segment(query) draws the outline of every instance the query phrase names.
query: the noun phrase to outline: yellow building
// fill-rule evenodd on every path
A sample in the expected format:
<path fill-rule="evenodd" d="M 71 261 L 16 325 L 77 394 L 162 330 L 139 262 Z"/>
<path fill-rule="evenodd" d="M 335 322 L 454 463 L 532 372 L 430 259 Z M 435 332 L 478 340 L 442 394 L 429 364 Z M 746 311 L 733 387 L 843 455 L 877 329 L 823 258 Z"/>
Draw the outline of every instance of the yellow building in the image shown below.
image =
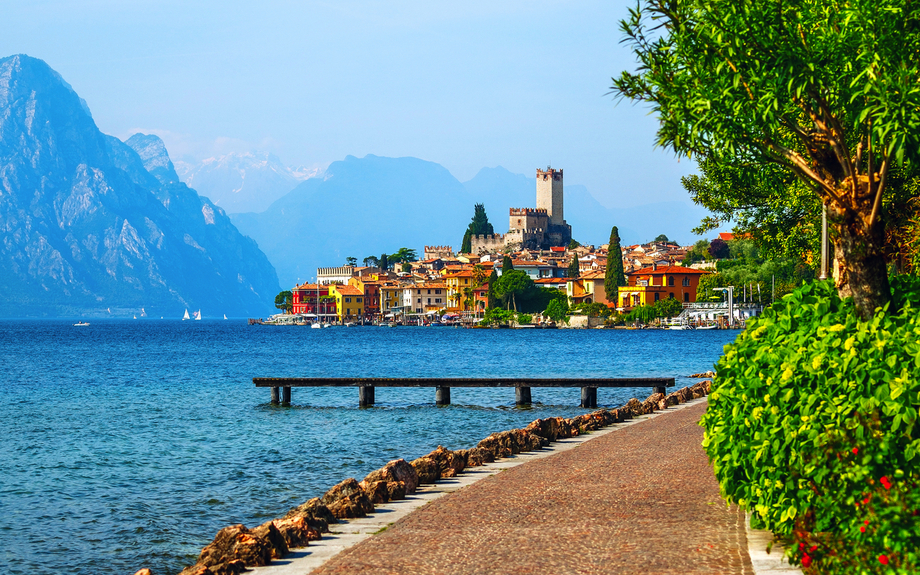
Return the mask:
<path fill-rule="evenodd" d="M 448 308 L 451 311 L 466 311 L 470 309 L 468 304 L 465 290 L 472 290 L 475 284 L 472 270 L 462 270 L 457 272 L 449 273 L 443 276 L 446 285 Z"/>
<path fill-rule="evenodd" d="M 584 303 L 601 303 L 609 306 L 604 286 L 605 272 L 598 270 L 586 272 L 577 278 L 567 280 L 566 285 L 566 292 L 572 305 Z"/>
<path fill-rule="evenodd" d="M 363 319 L 365 307 L 364 302 L 364 293 L 359 289 L 350 285 L 336 285 L 334 284 L 329 286 L 329 295 L 336 297 L 336 310 L 338 321 L 351 321 Z"/>
<path fill-rule="evenodd" d="M 380 314 L 384 317 L 391 313 L 393 309 L 402 306 L 402 296 L 403 288 L 394 282 L 387 282 L 380 285 Z"/>

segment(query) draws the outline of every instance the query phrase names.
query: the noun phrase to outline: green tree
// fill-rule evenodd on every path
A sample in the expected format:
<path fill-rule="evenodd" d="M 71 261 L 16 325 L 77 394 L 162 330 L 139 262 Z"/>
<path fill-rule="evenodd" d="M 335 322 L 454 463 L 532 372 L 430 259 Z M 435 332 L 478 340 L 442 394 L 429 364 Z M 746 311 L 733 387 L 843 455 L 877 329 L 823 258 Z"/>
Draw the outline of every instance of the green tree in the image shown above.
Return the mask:
<path fill-rule="evenodd" d="M 688 266 L 692 264 L 710 259 L 709 252 L 710 241 L 703 239 L 697 241 L 685 255 L 681 265 Z"/>
<path fill-rule="evenodd" d="M 378 264 L 381 269 L 385 271 L 389 269 L 390 264 L 389 260 L 389 256 L 385 253 L 379 257 Z"/>
<path fill-rule="evenodd" d="M 666 234 L 660 234 L 652 241 L 659 243 L 670 243 L 670 241 Z"/>
<path fill-rule="evenodd" d="M 534 283 L 527 273 L 519 270 L 512 270 L 505 272 L 499 277 L 495 288 L 495 292 L 498 297 L 502 298 L 507 307 L 509 303 L 514 311 L 518 311 L 517 300 L 519 295 L 523 295 L 534 288 Z"/>
<path fill-rule="evenodd" d="M 285 312 L 286 313 L 291 313 L 293 306 L 293 293 L 289 290 L 285 290 L 276 295 L 274 302 L 276 308 Z"/>
<path fill-rule="evenodd" d="M 710 244 L 708 250 L 710 256 L 715 259 L 724 259 L 730 257 L 730 250 L 727 242 L 719 238 L 715 238 Z"/>
<path fill-rule="evenodd" d="M 403 262 L 401 265 L 401 271 L 405 273 L 411 272 L 412 268 L 411 264 L 408 262 Z"/>
<path fill-rule="evenodd" d="M 502 268 L 502 275 L 510 271 L 514 270 L 512 259 L 509 255 L 506 254 L 503 256 L 501 270 Z"/>
<path fill-rule="evenodd" d="M 401 263 L 414 262 L 418 260 L 417 254 L 416 250 L 403 247 L 387 258 L 390 263 Z"/>
<path fill-rule="evenodd" d="M 608 246 L 608 252 L 605 276 L 604 287 L 607 301 L 614 303 L 618 301 L 618 295 L 619 287 L 628 285 L 625 277 L 620 239 L 617 226 L 613 226 L 611 230 Z M 666 237 L 664 241 L 668 241 Z"/>
<path fill-rule="evenodd" d="M 554 299 L 549 302 L 543 314 L 544 316 L 549 318 L 553 321 L 558 323 L 564 319 L 568 312 L 568 307 L 565 301 L 560 299 Z"/>
<path fill-rule="evenodd" d="M 513 320 L 515 315 L 512 311 L 496 307 L 488 309 L 484 315 L 483 323 L 493 325 L 507 324 Z"/>
<path fill-rule="evenodd" d="M 654 303 L 656 313 L 658 317 L 676 317 L 684 310 L 681 302 L 675 298 L 666 298 Z"/>
<path fill-rule="evenodd" d="M 579 247 L 581 247 L 581 244 L 574 239 L 571 239 L 567 247 L 568 250 L 573 250 Z"/>
<path fill-rule="evenodd" d="M 474 287 L 478 287 L 482 286 L 485 281 L 488 277 L 483 266 L 478 263 L 473 265 L 472 271 L 474 284 Z"/>
<path fill-rule="evenodd" d="M 493 269 L 488 278 L 487 305 L 487 309 L 494 309 L 497 305 L 498 297 L 495 290 L 498 279 L 497 272 Z"/>
<path fill-rule="evenodd" d="M 571 278 L 577 278 L 580 274 L 579 263 L 578 259 L 577 254 L 573 254 L 572 258 L 566 272 L 566 277 Z"/>
<path fill-rule="evenodd" d="M 776 165 L 794 173 L 827 207 L 834 249 L 836 286 L 842 298 L 853 297 L 857 314 L 864 319 L 892 299 L 883 251 L 885 240 L 880 208 L 887 190 L 886 181 L 891 165 L 913 157 L 918 149 L 920 117 L 920 35 L 917 31 L 920 6 L 906 0 L 856 3 L 842 0 L 777 3 L 772 0 L 756 0 L 740 3 L 729 0 L 663 2 L 659 0 L 641 0 L 621 27 L 638 60 L 638 72 L 615 77 L 613 89 L 622 98 L 650 103 L 659 120 L 658 145 L 720 163 L 756 162 Z"/>
<path fill-rule="evenodd" d="M 494 230 L 492 225 L 489 221 L 483 204 L 474 204 L 474 215 L 471 222 L 464 234 L 461 249 L 461 253 L 471 253 L 472 249 L 471 244 L 471 236 L 476 235 L 493 234 Z"/>
<path fill-rule="evenodd" d="M 379 263 L 380 263 L 378 258 L 374 256 L 369 256 L 363 259 L 363 264 L 367 267 L 379 267 Z"/>
<path fill-rule="evenodd" d="M 357 258 L 355 257 L 348 257 L 347 256 L 345 265 L 348 266 L 353 267 L 357 266 Z"/>

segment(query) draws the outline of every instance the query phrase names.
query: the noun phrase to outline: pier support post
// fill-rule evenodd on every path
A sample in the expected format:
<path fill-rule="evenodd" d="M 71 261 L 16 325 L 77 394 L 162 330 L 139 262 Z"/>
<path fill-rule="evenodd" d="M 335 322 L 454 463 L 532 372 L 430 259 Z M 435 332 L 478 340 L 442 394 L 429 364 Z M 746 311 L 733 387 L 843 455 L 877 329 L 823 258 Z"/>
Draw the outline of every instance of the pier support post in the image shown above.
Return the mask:
<path fill-rule="evenodd" d="M 279 398 L 279 387 L 271 387 L 271 404 L 276 405 L 280 403 Z"/>
<path fill-rule="evenodd" d="M 282 389 L 282 405 L 290 405 L 291 401 L 291 386 L 283 386 Z"/>
<path fill-rule="evenodd" d="M 516 399 L 515 402 L 517 406 L 523 406 L 531 404 L 531 387 L 516 387 L 515 390 Z"/>
<path fill-rule="evenodd" d="M 581 387 L 581 408 L 597 408 L 597 387 Z"/>
<path fill-rule="evenodd" d="M 440 386 L 436 388 L 436 405 L 450 405 L 450 387 L 442 387 Z"/>
<path fill-rule="evenodd" d="M 374 405 L 375 401 L 375 386 L 359 386 L 359 407 L 369 407 Z"/>
<path fill-rule="evenodd" d="M 653 388 L 653 393 L 660 393 L 667 396 L 667 392 L 666 387 L 662 386 L 657 386 Z"/>

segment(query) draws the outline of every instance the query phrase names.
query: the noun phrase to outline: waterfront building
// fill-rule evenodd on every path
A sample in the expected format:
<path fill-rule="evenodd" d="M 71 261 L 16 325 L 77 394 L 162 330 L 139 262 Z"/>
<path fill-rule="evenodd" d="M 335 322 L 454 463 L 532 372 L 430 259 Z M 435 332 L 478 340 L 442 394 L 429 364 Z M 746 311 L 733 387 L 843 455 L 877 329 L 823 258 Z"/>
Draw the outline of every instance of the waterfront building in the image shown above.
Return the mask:
<path fill-rule="evenodd" d="M 470 309 L 465 292 L 465 290 L 473 288 L 474 284 L 473 271 L 470 269 L 462 269 L 447 274 L 443 276 L 447 291 L 448 310 L 453 311 L 466 311 Z"/>
<path fill-rule="evenodd" d="M 600 303 L 608 306 L 611 304 L 606 297 L 606 292 L 604 286 L 605 272 L 600 270 L 592 270 L 576 278 L 571 278 L 567 280 L 565 290 L 571 304 L 576 305 L 583 303 Z"/>
<path fill-rule="evenodd" d="M 367 276 L 354 277 L 349 280 L 349 284 L 362 292 L 364 300 L 364 315 L 365 319 L 372 320 L 379 316 L 381 312 L 380 304 L 381 300 L 380 295 L 380 290 L 381 282 L 377 280 L 378 275 L 365 275 Z"/>
<path fill-rule="evenodd" d="M 308 314 L 328 318 L 335 317 L 336 313 L 335 299 L 329 297 L 329 286 L 317 284 L 304 283 L 293 288 L 292 293 L 292 300 L 293 304 L 292 311 L 293 314 Z"/>
<path fill-rule="evenodd" d="M 444 309 L 447 307 L 447 291 L 446 284 L 442 283 L 425 283 L 403 285 L 402 307 L 416 314 L 422 314 L 430 311 Z"/>
<path fill-rule="evenodd" d="M 700 277 L 710 272 L 681 266 L 659 266 L 653 262 L 652 266 L 636 270 L 627 274 L 627 286 L 620 287 L 617 308 L 628 311 L 640 305 L 650 305 L 662 299 L 677 299 L 684 303 L 695 302 L 697 289 Z"/>
<path fill-rule="evenodd" d="M 329 285 L 329 294 L 335 298 L 337 319 L 342 322 L 347 321 L 353 321 L 363 319 L 364 315 L 364 297 L 362 291 L 352 285 L 334 284 Z"/>
<path fill-rule="evenodd" d="M 392 281 L 380 283 L 379 294 L 380 300 L 379 305 L 381 312 L 385 317 L 392 314 L 402 306 L 402 294 L 403 288 L 398 282 Z"/>
<path fill-rule="evenodd" d="M 343 266 L 341 267 L 326 267 L 317 269 L 317 283 L 324 285 L 335 284 L 346 284 L 351 278 L 357 276 L 356 267 L 352 266 Z"/>

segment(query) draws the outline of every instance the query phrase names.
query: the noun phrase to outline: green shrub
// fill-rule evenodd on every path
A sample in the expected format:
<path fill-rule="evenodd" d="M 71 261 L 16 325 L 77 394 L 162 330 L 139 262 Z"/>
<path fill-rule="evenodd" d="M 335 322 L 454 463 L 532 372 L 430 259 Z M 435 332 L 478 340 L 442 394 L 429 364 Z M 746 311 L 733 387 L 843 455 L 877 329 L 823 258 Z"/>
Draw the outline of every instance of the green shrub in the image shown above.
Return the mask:
<path fill-rule="evenodd" d="M 920 427 L 916 426 L 920 404 L 920 279 L 903 277 L 893 279 L 894 299 L 889 309 L 879 309 L 870 321 L 857 320 L 851 301 L 841 301 L 831 282 L 817 282 L 803 286 L 771 306 L 728 346 L 718 364 L 708 408 L 701 423 L 706 429 L 704 444 L 725 497 L 746 509 L 768 529 L 792 542 L 790 556 L 814 573 L 917 573 L 920 569 Z"/>

